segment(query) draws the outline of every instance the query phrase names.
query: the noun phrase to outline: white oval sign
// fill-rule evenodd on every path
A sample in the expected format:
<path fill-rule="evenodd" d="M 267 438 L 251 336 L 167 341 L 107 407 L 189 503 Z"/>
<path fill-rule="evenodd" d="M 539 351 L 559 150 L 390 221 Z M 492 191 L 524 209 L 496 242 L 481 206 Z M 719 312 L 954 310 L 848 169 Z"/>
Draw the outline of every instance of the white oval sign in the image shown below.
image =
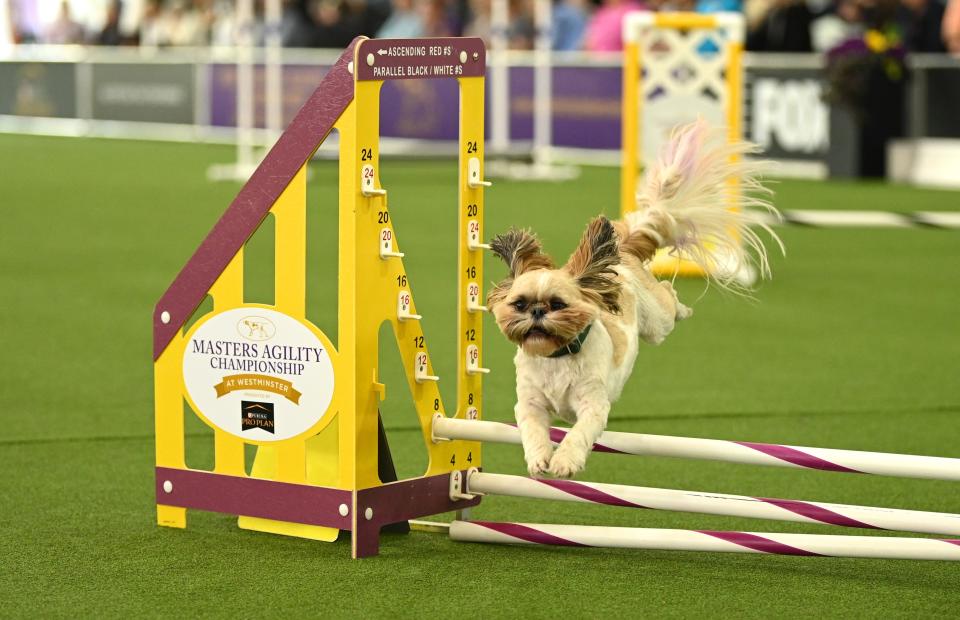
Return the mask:
<path fill-rule="evenodd" d="M 193 329 L 186 343 L 183 361 L 184 382 L 189 399 L 199 414 L 216 427 L 245 440 L 261 442 L 281 441 L 303 434 L 317 424 L 327 412 L 334 394 L 334 372 L 330 352 L 313 331 L 298 320 L 271 309 L 256 307 L 230 309 L 205 319 Z"/>

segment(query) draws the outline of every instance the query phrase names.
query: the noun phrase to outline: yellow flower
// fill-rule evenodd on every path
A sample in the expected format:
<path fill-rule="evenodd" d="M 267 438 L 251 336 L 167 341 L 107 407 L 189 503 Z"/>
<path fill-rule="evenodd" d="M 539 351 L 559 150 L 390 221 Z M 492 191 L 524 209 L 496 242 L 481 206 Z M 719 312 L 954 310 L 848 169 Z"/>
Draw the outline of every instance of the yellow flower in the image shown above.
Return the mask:
<path fill-rule="evenodd" d="M 880 31 L 873 29 L 867 31 L 864 37 L 864 42 L 870 50 L 876 53 L 881 53 L 886 51 L 889 47 L 887 39 Z"/>

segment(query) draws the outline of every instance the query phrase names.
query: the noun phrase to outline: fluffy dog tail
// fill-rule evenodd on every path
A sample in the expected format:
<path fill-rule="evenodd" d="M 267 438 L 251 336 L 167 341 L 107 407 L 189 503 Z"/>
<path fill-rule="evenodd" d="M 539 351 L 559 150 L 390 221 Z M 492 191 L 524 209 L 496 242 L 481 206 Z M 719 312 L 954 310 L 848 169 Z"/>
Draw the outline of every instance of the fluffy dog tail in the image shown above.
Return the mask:
<path fill-rule="evenodd" d="M 638 194 L 637 211 L 628 214 L 626 222 L 631 234 L 641 233 L 654 241 L 658 247 L 673 248 L 672 252 L 694 261 L 716 282 L 726 289 L 743 288 L 737 279 L 737 272 L 755 262 L 762 278 L 770 278 L 771 271 L 764 243 L 752 226 L 765 230 L 781 250 L 785 251 L 783 243 L 767 223 L 770 215 L 779 220 L 779 213 L 767 199 L 772 192 L 761 184 L 760 175 L 767 166 L 766 162 L 744 161 L 743 156 L 759 152 L 759 148 L 747 142 L 728 143 L 722 130 L 713 128 L 701 119 L 675 129 L 656 162 L 649 170 Z"/>

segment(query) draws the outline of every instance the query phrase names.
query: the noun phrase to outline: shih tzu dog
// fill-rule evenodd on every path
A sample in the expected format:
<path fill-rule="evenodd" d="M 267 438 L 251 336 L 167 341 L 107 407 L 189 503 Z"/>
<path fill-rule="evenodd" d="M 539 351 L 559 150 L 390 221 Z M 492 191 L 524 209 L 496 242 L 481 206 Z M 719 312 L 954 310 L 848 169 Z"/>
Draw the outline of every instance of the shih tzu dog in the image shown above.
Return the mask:
<path fill-rule="evenodd" d="M 674 131 L 656 163 L 650 168 L 638 194 L 638 210 L 615 222 L 601 216 L 590 222 L 576 250 L 562 267 L 557 267 L 531 232 L 514 229 L 492 240 L 492 250 L 509 265 L 509 276 L 489 291 L 488 304 L 503 335 L 516 344 L 517 398 L 515 413 L 530 475 L 568 478 L 582 470 L 593 445 L 605 428 L 611 404 L 618 399 L 635 363 L 640 341 L 658 345 L 671 333 L 676 322 L 692 316 L 692 310 L 680 302 L 670 282 L 655 279 L 648 265 L 659 248 L 668 248 L 698 263 L 714 282 L 725 288 L 738 288 L 736 269 L 755 261 L 763 278 L 771 275 L 764 245 L 751 226 L 763 227 L 783 251 L 783 245 L 762 219 L 763 211 L 778 213 L 763 197 L 765 190 L 758 180 L 761 164 L 744 162 L 740 156 L 758 151 L 751 143 L 726 143 L 724 134 L 699 120 Z M 553 416 L 574 424 L 555 451 L 548 433 Z"/>

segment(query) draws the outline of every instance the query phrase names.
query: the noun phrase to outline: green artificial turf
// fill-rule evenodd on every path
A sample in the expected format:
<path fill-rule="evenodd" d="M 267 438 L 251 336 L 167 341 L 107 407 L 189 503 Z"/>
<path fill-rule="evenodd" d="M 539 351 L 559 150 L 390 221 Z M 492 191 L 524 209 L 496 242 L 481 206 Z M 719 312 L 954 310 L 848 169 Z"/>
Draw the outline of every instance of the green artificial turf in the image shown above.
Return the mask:
<path fill-rule="evenodd" d="M 803 616 L 910 617 L 954 614 L 960 602 L 957 564 L 938 563 L 468 545 L 427 533 L 385 536 L 378 558 L 350 561 L 348 543 L 325 544 L 239 530 L 230 516 L 190 511 L 186 531 L 158 528 L 154 513 L 151 308 L 240 187 L 206 182 L 207 165 L 231 160 L 232 150 L 213 146 L 0 136 L 0 203 L 3 215 L 0 251 L 0 395 L 5 406 L 0 444 L 0 617 L 172 616 L 463 617 Z M 659 348 L 644 347 L 624 395 L 614 407 L 610 425 L 613 430 L 958 456 L 960 334 L 957 321 L 960 235 L 945 230 L 812 229 L 780 228 L 789 256 L 774 259 L 775 279 L 760 288 L 753 303 L 704 289 L 702 281 L 681 282 L 681 295 L 697 312 Z M 455 374 L 455 168 L 451 162 L 384 161 L 381 176 L 435 367 L 442 378 Z M 960 512 L 956 483 L 887 479 L 713 463 L 597 454 L 591 458 L 584 479 L 721 492 Z M 514 226 L 531 226 L 556 255 L 569 253 L 591 215 L 616 213 L 617 170 L 585 167 L 579 180 L 562 184 L 499 182 L 487 192 L 486 235 Z M 473 514 L 480 518 L 543 522 L 855 534 L 819 526 L 489 497 Z M 779 208 L 960 210 L 960 194 L 878 184 L 783 181 L 776 185 Z M 335 335 L 336 167 L 328 162 L 313 165 L 309 191 L 309 315 L 325 332 Z M 382 344 L 385 423 L 401 476 L 420 475 L 426 458 L 392 342 Z M 508 421 L 513 405 L 512 352 L 488 317 L 485 327 L 485 417 Z M 260 234 L 249 243 L 248 301 L 271 302 L 269 235 Z M 193 418 L 188 425 L 188 464 L 199 468 L 212 464 L 211 432 Z M 483 455 L 486 470 L 522 473 L 521 452 L 512 446 L 488 446 Z M 502 276 L 504 268 L 488 257 L 486 281 Z M 449 401 L 453 387 L 448 379 L 440 388 Z"/>

